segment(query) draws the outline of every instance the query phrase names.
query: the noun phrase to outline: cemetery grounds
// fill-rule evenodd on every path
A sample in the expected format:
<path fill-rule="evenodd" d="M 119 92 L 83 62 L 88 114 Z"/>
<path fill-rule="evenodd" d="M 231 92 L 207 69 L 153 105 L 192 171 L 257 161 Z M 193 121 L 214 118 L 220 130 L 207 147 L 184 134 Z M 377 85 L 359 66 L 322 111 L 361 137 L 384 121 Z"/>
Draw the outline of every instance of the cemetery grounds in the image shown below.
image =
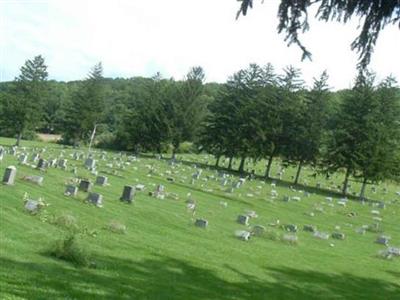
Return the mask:
<path fill-rule="evenodd" d="M 368 185 L 366 197 L 385 204 L 362 203 L 352 197 L 343 205 L 338 204 L 342 197 L 331 190 L 343 181 L 343 174 L 337 173 L 328 180 L 322 175 L 311 177 L 312 170 L 304 168 L 299 187 L 290 188 L 295 169 L 289 167 L 279 181 L 247 180 L 239 188 L 230 188 L 238 182 L 239 176 L 230 174 L 224 180 L 213 167 L 215 160 L 211 155 L 177 155 L 183 161 L 171 166 L 168 160 L 140 156 L 135 160 L 117 152 L 106 152 L 101 160 L 102 150 L 94 149 L 98 175 L 108 176 L 109 186 L 93 186 L 93 191 L 103 195 L 103 208 L 86 202 L 87 194 L 80 190 L 75 198 L 64 195 L 65 187 L 75 177 L 72 171 L 76 166 L 78 176 L 95 182 L 96 176 L 84 168 L 84 159 L 74 160 L 72 156 L 76 151 L 86 154 L 86 149 L 74 149 L 51 143 L 23 141 L 18 153 L 28 153 L 28 165 L 18 164 L 18 154 L 14 156 L 6 153 L 0 164 L 0 176 L 4 174 L 6 167 L 13 165 L 18 169 L 15 185 L 0 185 L 0 299 L 400 299 L 400 257 L 384 258 L 381 253 L 388 247 L 376 242 L 377 237 L 383 235 L 391 237 L 389 246 L 400 247 L 400 192 L 400 185 L 386 181 L 377 186 L 375 192 Z M 77 267 L 67 261 L 52 257 L 48 253 L 54 243 L 68 235 L 68 229 L 53 221 L 68 215 L 79 229 L 78 243 L 91 256 L 92 264 L 87 267 Z M 46 147 L 41 156 L 47 159 L 60 157 L 61 153 L 68 161 L 66 170 L 51 167 L 44 171 L 36 170 L 30 156 Z M 119 201 L 125 185 L 144 184 L 145 190 L 136 192 L 132 205 Z M 33 199 L 41 198 L 47 205 L 34 215 L 24 210 L 24 196 Z M 246 241 L 239 238 L 242 232 L 251 232 L 254 225 L 261 225 L 265 232 Z M 313 225 L 320 233 L 329 233 L 329 239 L 316 238 L 313 233 L 302 230 L 304 225 Z M 165 198 L 161 199 L 148 195 L 160 184 L 165 186 Z M 22 179 L 28 175 L 44 176 L 43 185 L 37 185 Z M 257 214 L 249 219 L 249 226 L 238 224 L 238 214 Z M 263 175 L 265 162 L 260 162 L 255 166 L 247 164 L 248 171 L 255 169 L 257 174 Z M 124 225 L 126 232 L 115 232 L 109 229 L 112 222 Z M 0 144 L 7 149 L 15 143 L 13 139 L 0 138 Z M 208 221 L 207 228 L 196 227 L 194 223 L 199 217 Z M 361 184 L 352 180 L 351 191 L 359 192 Z M 297 225 L 297 233 L 285 231 L 285 225 Z M 344 233 L 345 240 L 331 238 L 334 232 Z M 280 164 L 276 161 L 271 175 L 275 178 Z M 195 210 L 188 209 L 188 198 L 196 205 Z M 191 178 L 200 168 L 202 172 L 198 179 Z M 298 201 L 284 201 L 286 195 Z M 297 241 L 292 242 L 287 238 L 297 236 Z M 317 183 L 321 183 L 321 189 L 315 189 Z"/>

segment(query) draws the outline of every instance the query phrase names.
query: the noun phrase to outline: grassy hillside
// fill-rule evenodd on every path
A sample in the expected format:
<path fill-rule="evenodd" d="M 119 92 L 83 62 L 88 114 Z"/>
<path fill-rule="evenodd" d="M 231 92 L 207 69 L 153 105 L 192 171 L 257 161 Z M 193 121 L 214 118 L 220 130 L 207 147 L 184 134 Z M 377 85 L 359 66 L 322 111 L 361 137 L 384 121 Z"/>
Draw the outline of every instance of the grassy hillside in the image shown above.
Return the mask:
<path fill-rule="evenodd" d="M 77 150 L 63 148 L 54 144 L 23 142 L 27 152 L 34 153 L 33 147 L 44 147 L 48 150 L 42 154 L 45 158 L 57 158 L 61 152 L 68 161 L 68 169 L 49 168 L 46 173 L 25 165 L 18 165 L 17 156 L 6 155 L 0 165 L 0 176 L 9 165 L 17 166 L 17 180 L 14 186 L 0 185 L 0 298 L 5 299 L 400 299 L 400 258 L 384 259 L 376 256 L 385 246 L 374 243 L 379 233 L 367 231 L 364 235 L 357 232 L 361 226 L 376 223 L 370 210 L 378 210 L 382 219 L 380 227 L 385 235 L 391 236 L 391 245 L 400 247 L 400 196 L 396 195 L 400 187 L 390 183 L 381 184 L 374 194 L 369 186 L 367 197 L 387 203 L 385 209 L 351 200 L 343 207 L 336 204 L 340 197 L 327 189 L 342 182 L 342 175 L 338 174 L 328 181 L 322 178 L 311 178 L 311 170 L 305 170 L 303 175 L 309 187 L 290 189 L 290 179 L 295 170 L 289 169 L 275 188 L 268 182 L 258 180 L 246 181 L 243 186 L 230 193 L 225 190 L 238 179 L 230 176 L 228 186 L 222 186 L 216 170 L 204 168 L 199 180 L 191 183 L 192 174 L 196 171 L 192 164 L 181 164 L 171 167 L 167 161 L 145 158 L 126 164 L 127 157 L 108 152 L 105 160 L 98 159 L 98 171 L 112 171 L 106 164 L 113 163 L 117 176 L 108 174 L 109 186 L 94 186 L 93 190 L 104 195 L 104 208 L 99 208 L 85 202 L 88 193 L 79 192 L 75 199 L 64 195 L 65 185 L 74 175 L 71 170 L 77 165 L 79 177 L 87 177 L 94 181 L 96 176 L 83 168 L 83 160 L 75 161 L 69 156 Z M 48 251 L 56 241 L 68 235 L 66 230 L 48 221 L 64 215 L 70 215 L 76 218 L 80 228 L 87 228 L 86 233 L 79 234 L 79 244 L 92 256 L 93 266 L 79 268 L 68 262 L 48 256 Z M 250 219 L 250 225 L 263 225 L 269 232 L 262 237 L 253 237 L 248 241 L 242 241 L 235 236 L 236 230 L 249 230 L 236 222 L 237 216 L 250 210 L 256 212 L 259 217 Z M 298 245 L 292 245 L 273 238 L 287 233 L 279 226 L 269 226 L 278 220 L 281 225 L 294 224 L 298 226 Z M 338 231 L 346 234 L 346 240 L 321 240 L 302 230 L 305 224 L 316 225 L 319 231 L 330 233 Z M 24 210 L 23 197 L 26 192 L 33 200 L 42 197 L 49 205 L 36 215 L 31 215 Z M 145 191 L 137 191 L 133 205 L 118 201 L 124 185 L 134 185 L 145 184 Z M 165 185 L 166 193 L 175 193 L 162 200 L 147 195 L 159 184 Z M 105 228 L 113 220 L 126 225 L 126 234 L 113 233 Z M 212 157 L 188 155 L 181 157 L 186 161 L 214 164 Z M 44 175 L 44 182 L 41 187 L 21 179 L 26 175 Z M 185 207 L 189 192 L 197 204 L 195 216 Z M 206 218 L 210 225 L 205 229 L 193 226 L 194 218 Z M 283 202 L 284 195 L 301 197 L 301 201 Z M 12 145 L 13 140 L 0 138 L 0 145 Z M 256 166 L 248 165 L 249 170 L 255 168 L 261 175 L 262 163 Z M 280 194 L 275 199 L 270 196 L 273 188 Z M 316 182 L 321 182 L 324 190 L 314 189 Z M 116 167 L 120 157 L 126 169 Z M 325 198 L 330 195 L 334 198 L 331 205 Z M 353 190 L 358 191 L 359 183 L 353 183 Z M 149 174 L 149 166 L 154 166 L 154 174 Z M 167 181 L 166 177 L 175 177 L 174 182 Z M 101 151 L 96 151 L 96 157 L 100 157 Z"/>

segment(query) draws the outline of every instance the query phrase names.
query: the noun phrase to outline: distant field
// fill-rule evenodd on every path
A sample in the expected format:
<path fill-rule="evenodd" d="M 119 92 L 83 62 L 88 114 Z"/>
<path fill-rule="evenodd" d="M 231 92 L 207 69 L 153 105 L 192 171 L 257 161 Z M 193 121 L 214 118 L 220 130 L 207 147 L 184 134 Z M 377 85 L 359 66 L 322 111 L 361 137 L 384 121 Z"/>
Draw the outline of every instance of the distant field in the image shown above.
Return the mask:
<path fill-rule="evenodd" d="M 290 188 L 295 169 L 289 167 L 274 188 L 270 181 L 246 180 L 242 187 L 227 191 L 239 178 L 230 174 L 224 187 L 217 171 L 204 165 L 215 165 L 214 157 L 205 155 L 177 155 L 183 162 L 171 167 L 167 161 L 144 157 L 128 163 L 128 157 L 115 152 L 107 152 L 101 160 L 101 150 L 95 150 L 99 174 L 108 176 L 109 186 L 94 186 L 93 190 L 104 196 L 104 208 L 99 208 L 85 202 L 88 194 L 80 191 L 75 199 L 64 194 L 66 183 L 75 176 L 71 169 L 78 167 L 78 176 L 95 181 L 96 177 L 84 168 L 84 160 L 73 160 L 73 152 L 85 152 L 50 143 L 23 141 L 19 152 L 35 153 L 45 146 L 44 159 L 57 158 L 62 154 L 68 161 L 68 169 L 50 168 L 44 173 L 27 165 L 18 165 L 18 156 L 6 155 L 0 165 L 1 177 L 7 166 L 14 165 L 18 168 L 16 184 L 12 186 L 0 185 L 0 299 L 250 299 L 400 299 L 400 257 L 385 260 L 376 254 L 387 247 L 374 242 L 381 233 L 391 237 L 390 246 L 400 247 L 400 195 L 400 186 L 390 182 L 376 186 L 375 192 L 368 185 L 367 198 L 386 203 L 386 208 L 380 208 L 370 202 L 363 204 L 351 198 L 345 206 L 337 205 L 341 197 L 333 192 L 344 178 L 340 172 L 327 181 L 323 176 L 312 177 L 313 170 L 304 168 L 300 187 Z M 68 262 L 50 257 L 47 253 L 52 244 L 66 235 L 65 230 L 47 221 L 60 215 L 70 215 L 76 218 L 80 227 L 91 233 L 79 235 L 80 244 L 93 256 L 94 267 L 77 268 Z M 23 198 L 25 192 L 33 199 L 41 197 L 50 205 L 34 216 L 24 211 Z M 321 233 L 341 232 L 347 237 L 343 240 L 322 240 L 303 230 L 303 225 L 315 225 Z M 133 204 L 125 204 L 119 201 L 124 185 L 145 184 L 145 191 L 137 191 Z M 298 245 L 292 245 L 275 238 L 288 234 L 281 225 L 298 225 Z M 261 237 L 254 236 L 248 241 L 242 241 L 235 234 L 238 230 L 249 231 L 255 225 L 263 225 L 267 232 Z M 254 210 L 259 217 L 249 219 L 250 227 L 236 223 L 237 216 Z M 118 221 L 127 227 L 125 235 L 111 232 L 105 228 L 112 221 Z M 158 184 L 163 184 L 168 195 L 162 200 L 149 196 Z M 43 175 L 45 180 L 42 186 L 35 185 L 22 179 L 25 175 Z M 363 234 L 359 233 L 362 226 L 378 223 L 382 233 L 367 231 Z M 198 206 L 194 214 L 185 207 L 189 192 Z M 265 162 L 246 165 L 248 171 L 255 169 L 257 174 L 263 174 Z M 205 218 L 210 223 L 206 229 L 194 227 L 195 218 Z M 15 140 L 0 138 L 0 145 L 11 146 Z M 199 179 L 192 182 L 192 176 L 200 167 L 203 171 Z M 300 201 L 283 202 L 284 196 L 300 197 Z M 353 180 L 351 191 L 358 192 L 361 184 Z M 279 165 L 276 161 L 272 174 L 277 175 Z M 277 197 L 272 197 L 272 189 L 278 193 Z M 167 181 L 167 177 L 174 177 L 174 182 Z M 321 189 L 315 189 L 317 183 L 321 184 Z M 325 197 L 333 197 L 332 204 Z"/>

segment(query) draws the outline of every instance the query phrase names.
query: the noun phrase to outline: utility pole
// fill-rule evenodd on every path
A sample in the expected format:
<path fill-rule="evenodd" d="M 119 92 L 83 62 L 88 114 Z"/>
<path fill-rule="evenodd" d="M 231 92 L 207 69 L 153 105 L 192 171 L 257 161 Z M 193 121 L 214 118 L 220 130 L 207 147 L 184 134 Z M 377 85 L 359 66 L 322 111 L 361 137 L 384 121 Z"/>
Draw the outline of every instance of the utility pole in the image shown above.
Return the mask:
<path fill-rule="evenodd" d="M 96 129 L 98 125 L 99 124 L 95 124 L 94 127 L 94 128 L 91 135 L 89 146 L 88 151 L 88 156 L 90 153 L 91 149 L 94 138 L 95 137 Z"/>

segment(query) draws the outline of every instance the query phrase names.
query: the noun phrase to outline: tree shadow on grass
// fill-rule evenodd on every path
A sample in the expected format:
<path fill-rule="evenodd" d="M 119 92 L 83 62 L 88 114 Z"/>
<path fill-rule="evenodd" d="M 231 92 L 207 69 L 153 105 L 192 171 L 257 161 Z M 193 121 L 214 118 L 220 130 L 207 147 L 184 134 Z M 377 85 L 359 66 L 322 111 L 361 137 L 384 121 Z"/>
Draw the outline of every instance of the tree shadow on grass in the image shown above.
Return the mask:
<path fill-rule="evenodd" d="M 248 300 L 259 299 L 399 299 L 400 291 L 400 285 L 376 279 L 359 277 L 349 274 L 331 274 L 287 268 L 268 268 L 264 270 L 271 280 L 267 281 L 244 273 L 230 266 L 225 266 L 226 271 L 233 273 L 241 280 L 232 282 L 221 278 L 213 271 L 195 266 L 186 261 L 162 256 L 155 255 L 151 258 L 137 262 L 132 260 L 113 257 L 98 257 L 97 269 L 76 269 L 67 264 L 51 260 L 47 263 L 40 263 L 20 262 L 0 257 L 0 291 L 4 298 L 15 296 L 31 299 L 185 299 L 219 299 L 223 300 L 244 299 Z"/>
<path fill-rule="evenodd" d="M 266 179 L 264 175 L 255 174 L 253 178 L 269 183 L 274 182 L 278 184 L 279 186 L 287 188 L 294 187 L 298 189 L 302 189 L 303 191 L 325 197 L 328 196 L 343 197 L 342 192 L 320 187 L 316 187 L 299 183 L 295 185 L 293 182 L 276 178 L 271 177 Z M 179 160 L 179 164 L 180 163 L 187 166 L 191 166 L 195 165 L 201 168 L 206 169 L 221 171 L 231 175 L 248 177 L 251 173 L 246 171 L 240 172 L 234 169 L 229 169 L 225 167 L 219 166 L 211 165 L 201 162 L 195 162 L 187 160 Z M 351 200 L 360 201 L 359 196 L 351 194 L 347 194 L 346 197 Z M 139 154 L 143 157 L 151 159 L 155 157 L 154 155 L 146 154 Z M 369 202 L 381 202 L 373 199 L 364 199 L 364 201 Z M 170 157 L 163 157 L 162 160 L 167 161 L 171 159 Z"/>

